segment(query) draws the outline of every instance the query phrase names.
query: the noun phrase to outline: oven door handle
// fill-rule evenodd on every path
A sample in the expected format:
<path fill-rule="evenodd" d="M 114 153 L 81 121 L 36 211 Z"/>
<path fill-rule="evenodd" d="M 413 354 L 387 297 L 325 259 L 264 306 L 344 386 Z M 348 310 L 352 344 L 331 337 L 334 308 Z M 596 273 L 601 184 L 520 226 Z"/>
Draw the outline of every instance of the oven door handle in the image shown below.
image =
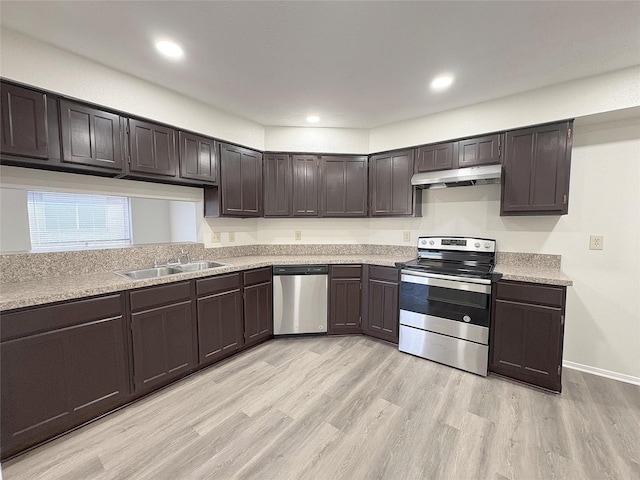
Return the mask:
<path fill-rule="evenodd" d="M 480 279 L 462 280 L 458 277 L 454 277 L 437 274 L 422 274 L 418 272 L 410 272 L 402 269 L 401 282 L 427 285 L 437 287 L 461 290 L 487 294 L 491 294 L 491 285 L 489 280 Z"/>

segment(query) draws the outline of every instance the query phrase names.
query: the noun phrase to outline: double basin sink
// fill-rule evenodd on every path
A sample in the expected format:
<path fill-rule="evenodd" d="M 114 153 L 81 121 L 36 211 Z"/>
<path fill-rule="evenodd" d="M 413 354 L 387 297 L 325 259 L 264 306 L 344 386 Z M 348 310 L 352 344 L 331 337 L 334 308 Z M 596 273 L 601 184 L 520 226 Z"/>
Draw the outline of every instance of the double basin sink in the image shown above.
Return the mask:
<path fill-rule="evenodd" d="M 227 266 L 229 265 L 211 261 L 197 261 L 183 264 L 178 264 L 167 266 L 163 266 L 114 272 L 119 275 L 131 280 L 136 280 L 149 279 L 163 277 L 175 274 L 213 269 Z"/>

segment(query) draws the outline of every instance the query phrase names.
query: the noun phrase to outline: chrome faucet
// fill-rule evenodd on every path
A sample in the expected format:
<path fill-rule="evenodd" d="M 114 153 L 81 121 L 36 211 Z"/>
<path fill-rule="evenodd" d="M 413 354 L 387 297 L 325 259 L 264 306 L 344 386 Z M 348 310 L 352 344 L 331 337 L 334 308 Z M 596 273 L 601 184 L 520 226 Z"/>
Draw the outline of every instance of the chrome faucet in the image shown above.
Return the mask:
<path fill-rule="evenodd" d="M 188 252 L 183 249 L 181 249 L 180 253 L 173 257 L 169 257 L 167 260 L 167 266 L 171 266 L 178 265 L 186 263 L 190 263 L 190 257 Z M 186 258 L 186 261 L 183 260 Z"/>

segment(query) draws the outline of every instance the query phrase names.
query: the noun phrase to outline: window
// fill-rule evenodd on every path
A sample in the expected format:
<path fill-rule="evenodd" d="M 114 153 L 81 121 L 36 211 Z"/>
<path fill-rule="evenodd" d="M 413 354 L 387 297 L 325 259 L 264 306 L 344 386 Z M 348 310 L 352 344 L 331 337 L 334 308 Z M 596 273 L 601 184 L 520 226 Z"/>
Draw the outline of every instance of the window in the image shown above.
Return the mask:
<path fill-rule="evenodd" d="M 32 250 L 54 250 L 92 247 L 125 246 L 132 244 L 132 231 L 129 198 L 123 197 L 68 193 L 28 191 L 27 195 L 30 233 Z"/>

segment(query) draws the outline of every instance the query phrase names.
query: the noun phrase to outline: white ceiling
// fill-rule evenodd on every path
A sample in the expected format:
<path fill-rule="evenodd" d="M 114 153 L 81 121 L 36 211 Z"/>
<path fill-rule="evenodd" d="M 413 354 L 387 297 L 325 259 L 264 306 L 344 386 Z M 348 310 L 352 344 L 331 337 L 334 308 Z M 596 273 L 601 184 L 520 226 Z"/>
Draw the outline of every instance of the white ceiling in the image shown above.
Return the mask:
<path fill-rule="evenodd" d="M 371 128 L 566 81 L 640 64 L 640 1 L 627 2 L 483 2 L 282 2 L 110 1 L 98 2 L 36 1 L 0 1 L 1 25 L 190 96 L 263 125 L 300 126 L 311 113 L 323 117 L 319 126 L 361 128 Z M 156 54 L 152 42 L 159 37 L 171 37 L 183 46 L 187 56 L 180 62 L 167 61 Z M 454 74 L 457 80 L 448 92 L 437 94 L 429 91 L 430 78 L 445 71 Z"/>

